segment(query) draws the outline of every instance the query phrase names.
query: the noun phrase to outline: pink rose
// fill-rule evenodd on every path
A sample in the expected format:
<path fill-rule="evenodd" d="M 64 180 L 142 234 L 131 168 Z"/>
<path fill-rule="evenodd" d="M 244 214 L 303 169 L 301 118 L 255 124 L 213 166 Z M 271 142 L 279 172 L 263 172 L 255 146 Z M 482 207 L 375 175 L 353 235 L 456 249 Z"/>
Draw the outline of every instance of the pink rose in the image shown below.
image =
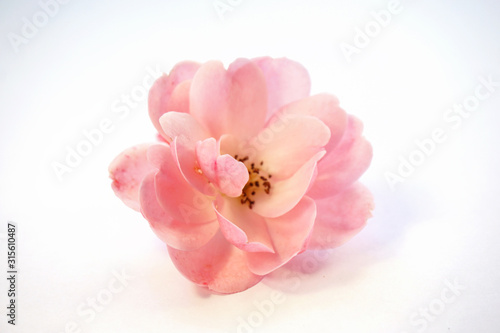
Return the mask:
<path fill-rule="evenodd" d="M 177 64 L 168 76 L 164 75 L 155 82 L 149 93 L 149 114 L 162 139 L 159 143 L 140 145 L 126 150 L 112 162 L 109 169 L 114 192 L 127 205 L 143 214 L 158 237 L 167 244 L 169 254 L 178 270 L 191 281 L 218 293 L 233 293 L 242 291 L 256 284 L 267 274 L 277 269 L 305 250 L 332 248 L 344 243 L 364 227 L 373 207 L 373 197 L 365 187 L 356 181 L 369 166 L 372 156 L 372 147 L 362 136 L 362 123 L 339 107 L 339 102 L 334 96 L 326 94 L 310 95 L 310 81 L 307 71 L 299 64 L 290 60 L 265 57 L 256 59 L 238 59 L 226 70 L 220 62 L 212 61 L 203 64 L 184 62 Z"/>

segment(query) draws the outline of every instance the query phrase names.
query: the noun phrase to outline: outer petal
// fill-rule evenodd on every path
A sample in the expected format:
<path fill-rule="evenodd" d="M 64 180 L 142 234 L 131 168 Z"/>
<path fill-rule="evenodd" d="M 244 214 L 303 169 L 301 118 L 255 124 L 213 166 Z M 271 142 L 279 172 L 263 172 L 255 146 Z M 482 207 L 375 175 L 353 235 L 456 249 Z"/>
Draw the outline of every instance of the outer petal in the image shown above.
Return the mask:
<path fill-rule="evenodd" d="M 272 117 L 271 122 L 275 119 L 280 119 L 287 115 L 304 115 L 318 117 L 330 130 L 331 135 L 329 141 L 324 148 L 328 151 L 332 150 L 340 141 L 344 133 L 347 126 L 347 114 L 343 109 L 339 107 L 339 101 L 335 96 L 327 94 L 317 94 L 319 95 L 310 96 L 284 106 Z"/>
<path fill-rule="evenodd" d="M 222 233 L 229 242 L 242 250 L 249 252 L 274 252 L 272 243 L 265 219 L 253 212 L 247 205 L 243 205 L 238 199 L 234 199 L 218 197 L 214 206 Z"/>
<path fill-rule="evenodd" d="M 219 229 L 217 221 L 213 221 L 206 223 L 190 224 L 174 220 L 171 215 L 164 210 L 160 205 L 156 196 L 155 179 L 155 171 L 146 176 L 141 186 L 140 193 L 141 210 L 144 216 L 148 221 L 152 229 L 159 238 L 171 247 L 181 250 L 189 251 L 197 249 L 208 243 Z"/>
<path fill-rule="evenodd" d="M 188 140 L 193 143 L 197 141 L 202 140 L 208 137 L 208 133 L 197 121 L 193 116 L 187 113 L 171 111 L 162 115 L 159 120 L 161 126 L 165 134 L 166 139 L 169 144 L 178 136 L 183 136 Z"/>
<path fill-rule="evenodd" d="M 209 131 L 212 137 L 219 139 L 222 134 L 231 134 L 244 139 L 251 137 L 257 133 L 262 127 L 266 118 L 267 97 L 265 81 L 262 73 L 255 64 L 247 60 L 237 60 L 226 71 L 220 62 L 212 61 L 205 64 L 199 69 L 192 81 L 190 95 L 190 104 L 191 112 Z"/>
<path fill-rule="evenodd" d="M 357 180 L 369 166 L 372 158 L 372 148 L 370 144 L 362 135 L 363 126 L 360 120 L 349 114 L 348 126 L 342 140 L 336 148 L 328 153 L 318 164 L 318 175 L 313 185 L 307 195 L 316 198 L 320 198 L 329 197 L 341 192 Z"/>
<path fill-rule="evenodd" d="M 179 171 L 170 151 L 170 147 L 162 145 L 155 145 L 148 151 L 149 159 L 160 169 L 155 178 L 155 183 L 157 198 L 160 205 L 174 220 L 189 223 L 204 223 L 212 221 L 216 219 L 215 211 L 213 211 L 210 199 L 190 186 L 185 180 Z"/>
<path fill-rule="evenodd" d="M 305 250 L 310 235 L 313 229 L 314 223 L 316 216 L 316 207 L 314 201 L 308 197 L 304 197 L 293 209 L 284 215 L 277 218 L 267 218 L 267 223 L 276 253 L 248 253 L 249 266 L 251 271 L 259 275 L 264 275 L 269 273 L 286 263 L 295 256 Z"/>
<path fill-rule="evenodd" d="M 285 179 L 290 177 L 312 157 L 320 151 L 323 150 L 323 146 L 328 143 L 330 136 L 330 132 L 328 128 L 322 121 L 315 117 L 309 116 L 286 115 L 272 120 L 264 130 L 259 133 L 251 142 L 251 144 L 257 152 L 258 158 L 257 163 L 260 160 L 264 162 L 263 168 L 276 179 Z"/>
<path fill-rule="evenodd" d="M 191 84 L 191 79 L 182 82 L 177 85 L 173 90 L 169 100 L 167 109 L 170 111 L 174 111 L 186 113 L 189 113 L 189 95 Z"/>
<path fill-rule="evenodd" d="M 300 64 L 286 58 L 281 58 L 275 59 L 268 57 L 251 59 L 257 64 L 264 74 L 267 86 L 268 100 L 268 117 L 270 116 L 281 107 L 287 104 L 305 97 L 309 96 L 311 84 L 310 78 L 306 69 Z"/>
<path fill-rule="evenodd" d="M 112 161 L 109 167 L 109 171 L 110 177 L 113 181 L 112 188 L 117 196 L 128 206 L 136 211 L 140 211 L 139 194 L 140 185 L 145 176 L 150 172 L 156 168 L 147 161 L 147 151 L 151 144 L 142 144 L 128 149 L 123 152 Z"/>
<path fill-rule="evenodd" d="M 189 107 L 189 86 L 184 85 L 174 92 L 178 86 L 184 82 L 184 81 L 192 79 L 194 75 L 200 66 L 198 63 L 186 61 L 178 64 L 172 69 L 168 76 L 164 75 L 156 80 L 150 90 L 148 100 L 148 104 L 149 114 L 153 124 L 160 134 L 163 136 L 164 134 L 159 122 L 159 118 L 168 111 L 179 111 L 186 112 Z"/>
<path fill-rule="evenodd" d="M 265 217 L 278 217 L 290 211 L 300 201 L 307 191 L 314 176 L 317 162 L 324 156 L 325 152 L 321 150 L 306 163 L 290 178 L 277 182 L 272 182 L 272 186 L 269 195 L 262 191 L 257 192 L 255 196 L 253 210 L 258 214 Z"/>
<path fill-rule="evenodd" d="M 308 249 L 323 249 L 336 247 L 342 245 L 363 229 L 366 224 L 367 219 L 371 216 L 371 212 L 374 208 L 373 197 L 369 190 L 359 182 L 357 182 L 343 192 L 335 196 L 317 200 L 317 216 Z"/>
<path fill-rule="evenodd" d="M 210 242 L 198 250 L 192 251 L 180 251 L 168 246 L 169 254 L 174 264 L 177 268 L 186 278 L 199 285 L 206 287 L 210 290 L 218 293 L 227 294 L 235 293 L 243 291 L 257 284 L 263 277 L 251 272 L 248 268 L 245 253 L 227 242 L 221 233 L 217 233 Z"/>

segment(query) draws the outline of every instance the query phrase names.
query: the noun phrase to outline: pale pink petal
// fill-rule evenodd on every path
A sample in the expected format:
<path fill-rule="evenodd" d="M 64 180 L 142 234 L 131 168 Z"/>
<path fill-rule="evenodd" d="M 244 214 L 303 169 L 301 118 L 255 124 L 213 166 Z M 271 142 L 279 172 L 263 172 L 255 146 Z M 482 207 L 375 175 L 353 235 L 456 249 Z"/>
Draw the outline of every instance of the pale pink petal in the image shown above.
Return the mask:
<path fill-rule="evenodd" d="M 360 120 L 349 114 L 348 126 L 343 137 L 337 147 L 333 150 L 328 152 L 326 156 L 318 163 L 318 175 L 308 194 L 310 196 L 314 198 L 320 198 L 329 197 L 339 193 L 356 181 L 365 171 L 370 164 L 372 157 L 372 146 L 362 135 L 363 126 Z"/>
<path fill-rule="evenodd" d="M 247 167 L 243 163 L 236 160 L 231 156 L 226 154 L 218 157 L 217 158 L 216 170 L 217 174 L 217 185 L 221 192 L 226 195 L 230 197 L 237 197 L 242 194 L 242 190 L 249 179 L 249 175 Z"/>
<path fill-rule="evenodd" d="M 148 107 L 150 119 L 160 135 L 164 136 L 163 130 L 159 122 L 159 118 L 166 112 L 168 111 L 168 101 L 169 101 L 172 89 L 169 77 L 164 74 L 155 81 L 150 89 L 148 99 Z"/>
<path fill-rule="evenodd" d="M 258 163 L 258 150 L 254 147 L 247 141 L 241 141 L 233 135 L 222 135 L 219 141 L 220 150 L 221 154 L 227 154 L 233 156 L 238 160 L 247 158 L 246 162 L 248 165 L 249 161 L 255 161 L 255 163 Z"/>
<path fill-rule="evenodd" d="M 116 157 L 111 163 L 109 167 L 109 174 L 112 181 L 112 188 L 115 194 L 128 206 L 136 211 L 140 211 L 139 194 L 140 185 L 145 176 L 150 172 L 156 168 L 147 161 L 147 151 L 151 144 L 143 144 L 132 147 L 126 150 Z"/>
<path fill-rule="evenodd" d="M 198 163 L 201 170 L 205 177 L 210 181 L 214 183 L 216 182 L 216 177 L 217 169 L 216 171 L 217 163 L 217 158 L 219 154 L 219 148 L 217 142 L 214 138 L 209 138 L 202 141 L 197 142 L 195 150 Z"/>
<path fill-rule="evenodd" d="M 236 197 L 241 195 L 243 189 L 249 178 L 248 171 L 246 167 L 243 163 L 236 160 L 233 157 L 226 154 L 221 156 L 219 154 L 219 148 L 217 143 L 213 137 L 196 143 L 196 154 L 198 163 L 203 174 L 208 180 L 208 181 L 216 186 L 220 191 L 230 197 Z"/>
<path fill-rule="evenodd" d="M 177 64 L 168 75 L 163 75 L 154 82 L 149 92 L 148 103 L 149 114 L 152 122 L 155 127 L 162 136 L 164 134 L 159 122 L 159 118 L 168 111 L 176 111 L 185 112 L 189 109 L 185 107 L 189 105 L 189 88 L 185 86 L 174 92 L 179 84 L 181 84 L 185 81 L 193 78 L 200 65 L 200 64 L 194 62 L 186 61 Z"/>
<path fill-rule="evenodd" d="M 203 172 L 198 162 L 196 154 L 196 146 L 191 140 L 187 140 L 183 137 L 176 137 L 171 145 L 174 160 L 183 177 L 193 188 L 202 193 L 209 196 L 215 196 L 215 191 L 214 187 L 203 173 Z"/>
<path fill-rule="evenodd" d="M 272 117 L 271 122 L 276 118 L 280 119 L 280 118 L 291 114 L 313 116 L 319 118 L 330 130 L 331 135 L 329 141 L 324 147 L 327 152 L 333 149 L 340 141 L 347 126 L 347 114 L 343 109 L 339 107 L 339 101 L 335 96 L 327 94 L 317 94 L 319 95 L 310 96 L 284 106 Z"/>
<path fill-rule="evenodd" d="M 268 99 L 268 118 L 282 106 L 309 96 L 311 84 L 310 78 L 306 69 L 300 64 L 286 58 L 279 58 L 275 59 L 268 57 L 251 59 L 257 64 L 262 71 L 265 77 L 267 87 Z"/>
<path fill-rule="evenodd" d="M 366 224 L 367 219 L 371 217 L 371 212 L 374 208 L 373 197 L 370 191 L 360 183 L 356 182 L 343 192 L 332 197 L 316 200 L 317 208 L 317 217 L 315 222 L 313 232 L 307 249 L 323 249 L 336 247 L 345 243 L 363 229 Z"/>
<path fill-rule="evenodd" d="M 248 269 L 246 256 L 245 253 L 228 242 L 220 232 L 214 236 L 210 242 L 201 248 L 194 251 L 180 251 L 168 246 L 169 254 L 175 266 L 186 278 L 199 285 L 205 287 L 214 292 L 222 294 L 229 294 L 243 291 L 257 284 L 263 277 L 253 273 Z"/>
<path fill-rule="evenodd" d="M 194 142 L 204 139 L 208 137 L 208 133 L 198 122 L 193 116 L 187 113 L 171 111 L 166 113 L 161 116 L 159 121 L 165 134 L 166 139 L 169 144 L 178 136 L 183 136 L 188 140 Z"/>
<path fill-rule="evenodd" d="M 197 249 L 203 246 L 211 240 L 219 228 L 218 224 L 216 220 L 205 223 L 189 223 L 181 222 L 172 218 L 171 214 L 167 213 L 160 205 L 157 198 L 155 184 L 155 172 L 151 172 L 143 181 L 140 190 L 140 195 L 141 209 L 142 213 L 147 220 L 155 234 L 164 242 L 171 247 L 181 250 L 189 251 Z"/>
<path fill-rule="evenodd" d="M 186 113 L 189 113 L 189 96 L 191 83 L 192 79 L 181 82 L 177 85 L 173 90 L 171 94 L 167 109 L 170 111 L 174 111 Z"/>
<path fill-rule="evenodd" d="M 269 273 L 288 262 L 292 258 L 306 249 L 308 239 L 313 229 L 314 223 L 316 216 L 316 207 L 314 201 L 308 197 L 304 197 L 291 211 L 277 218 L 266 218 L 269 231 L 276 253 L 248 253 L 247 256 L 250 270 L 256 274 L 261 275 L 265 275 Z"/>
<path fill-rule="evenodd" d="M 226 239 L 232 244 L 242 250 L 249 252 L 274 252 L 272 242 L 267 227 L 265 219 L 255 213 L 249 208 L 248 204 L 242 204 L 240 199 L 230 198 L 226 198 L 219 196 L 214 204 L 218 219 L 221 231 Z"/>
<path fill-rule="evenodd" d="M 191 113 L 208 129 L 212 137 L 219 139 L 222 134 L 231 134 L 243 139 L 249 138 L 256 134 L 263 126 L 266 117 L 267 99 L 265 80 L 262 73 L 255 64 L 247 60 L 239 60 L 232 64 L 226 71 L 221 63 L 214 61 L 208 62 L 201 66 L 191 83 L 190 102 Z"/>
<path fill-rule="evenodd" d="M 265 217 L 278 217 L 290 211 L 302 198 L 306 192 L 314 175 L 317 163 L 324 155 L 325 151 L 320 151 L 308 161 L 290 178 L 276 182 L 271 181 L 270 195 L 262 191 L 257 191 L 255 196 L 253 210 L 258 214 Z"/>
<path fill-rule="evenodd" d="M 328 128 L 322 121 L 315 117 L 309 116 L 286 115 L 276 118 L 250 142 L 257 152 L 258 158 L 257 163 L 263 162 L 263 168 L 277 180 L 285 179 L 290 177 L 312 157 L 319 152 L 323 150 L 323 146 L 328 143 L 330 136 L 330 132 Z"/>
<path fill-rule="evenodd" d="M 149 150 L 148 155 L 149 159 L 156 165 L 158 165 L 160 169 L 155 177 L 155 183 L 158 202 L 163 209 L 175 220 L 187 223 L 205 223 L 215 220 L 216 216 L 210 199 L 189 185 L 179 171 L 171 153 L 171 148 L 165 145 L 155 145 Z"/>

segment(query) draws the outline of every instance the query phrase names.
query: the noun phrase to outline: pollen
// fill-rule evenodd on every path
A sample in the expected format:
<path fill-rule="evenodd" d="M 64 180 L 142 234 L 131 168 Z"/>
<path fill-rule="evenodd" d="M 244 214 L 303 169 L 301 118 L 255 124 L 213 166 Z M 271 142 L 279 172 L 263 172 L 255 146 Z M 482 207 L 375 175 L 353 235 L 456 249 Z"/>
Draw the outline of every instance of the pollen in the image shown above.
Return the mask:
<path fill-rule="evenodd" d="M 249 175 L 249 179 L 247 183 L 243 189 L 242 193 L 239 199 L 242 205 L 247 205 L 251 210 L 255 204 L 256 196 L 258 192 L 264 191 L 268 196 L 271 192 L 272 186 L 270 179 L 272 178 L 272 175 L 265 172 L 264 161 L 260 161 L 257 163 L 254 162 L 248 163 L 249 159 L 249 156 L 241 157 L 235 154 L 234 158 L 239 161 L 245 164 L 247 167 Z"/>

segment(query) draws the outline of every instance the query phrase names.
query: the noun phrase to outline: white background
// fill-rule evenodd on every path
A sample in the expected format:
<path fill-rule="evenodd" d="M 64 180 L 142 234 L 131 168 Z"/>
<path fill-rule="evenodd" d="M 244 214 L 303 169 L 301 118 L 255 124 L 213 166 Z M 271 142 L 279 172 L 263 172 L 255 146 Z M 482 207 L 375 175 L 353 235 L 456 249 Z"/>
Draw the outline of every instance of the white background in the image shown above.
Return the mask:
<path fill-rule="evenodd" d="M 232 0 L 234 6 L 220 18 L 212 0 L 186 1 L 68 1 L 45 22 L 38 1 L 0 1 L 0 269 L 6 272 L 6 230 L 8 220 L 17 224 L 18 262 L 17 326 L 7 325 L 7 274 L 0 272 L 0 332 L 60 333 L 65 332 L 431 332 L 497 332 L 500 328 L 499 199 L 500 86 L 458 125 L 443 118 L 451 107 L 473 97 L 481 77 L 500 83 L 500 4 L 497 0 L 469 1 L 400 0 L 401 11 L 362 48 L 348 60 L 340 49 L 343 42 L 353 45 L 357 27 L 362 30 L 374 20 L 371 12 L 386 9 L 389 1 L 310 1 Z M 168 72 L 178 61 L 220 59 L 227 65 L 236 58 L 262 56 L 285 57 L 299 61 L 310 71 L 314 93 L 326 91 L 338 96 L 344 109 L 364 120 L 366 136 L 374 146 L 374 162 L 362 179 L 375 195 L 376 207 L 367 227 L 349 243 L 328 254 L 303 255 L 253 288 L 237 295 L 219 296 L 203 294 L 175 270 L 163 245 L 153 234 L 142 216 L 124 206 L 113 194 L 106 169 L 111 160 L 126 147 L 156 139 L 149 120 L 145 98 L 139 98 L 126 115 L 112 112 L 123 96 L 138 91 L 150 68 Z M 104 118 L 112 122 L 112 128 L 75 169 L 58 179 L 51 164 L 65 161 L 68 147 L 73 149 L 86 138 L 81 133 L 97 128 Z M 443 129 L 445 137 L 415 170 L 392 190 L 386 179 L 387 171 L 397 174 L 401 158 L 418 157 L 416 140 L 428 139 L 436 129 Z M 22 35 L 23 25 L 38 15 L 40 28 L 16 48 L 8 36 Z M 114 273 L 131 276 L 114 295 L 109 293 L 110 283 L 116 288 Z M 98 311 L 90 310 L 89 302 L 96 297 L 106 302 Z M 454 283 L 466 288 L 452 293 L 446 283 Z M 424 317 L 419 311 L 428 311 L 432 317 Z"/>

